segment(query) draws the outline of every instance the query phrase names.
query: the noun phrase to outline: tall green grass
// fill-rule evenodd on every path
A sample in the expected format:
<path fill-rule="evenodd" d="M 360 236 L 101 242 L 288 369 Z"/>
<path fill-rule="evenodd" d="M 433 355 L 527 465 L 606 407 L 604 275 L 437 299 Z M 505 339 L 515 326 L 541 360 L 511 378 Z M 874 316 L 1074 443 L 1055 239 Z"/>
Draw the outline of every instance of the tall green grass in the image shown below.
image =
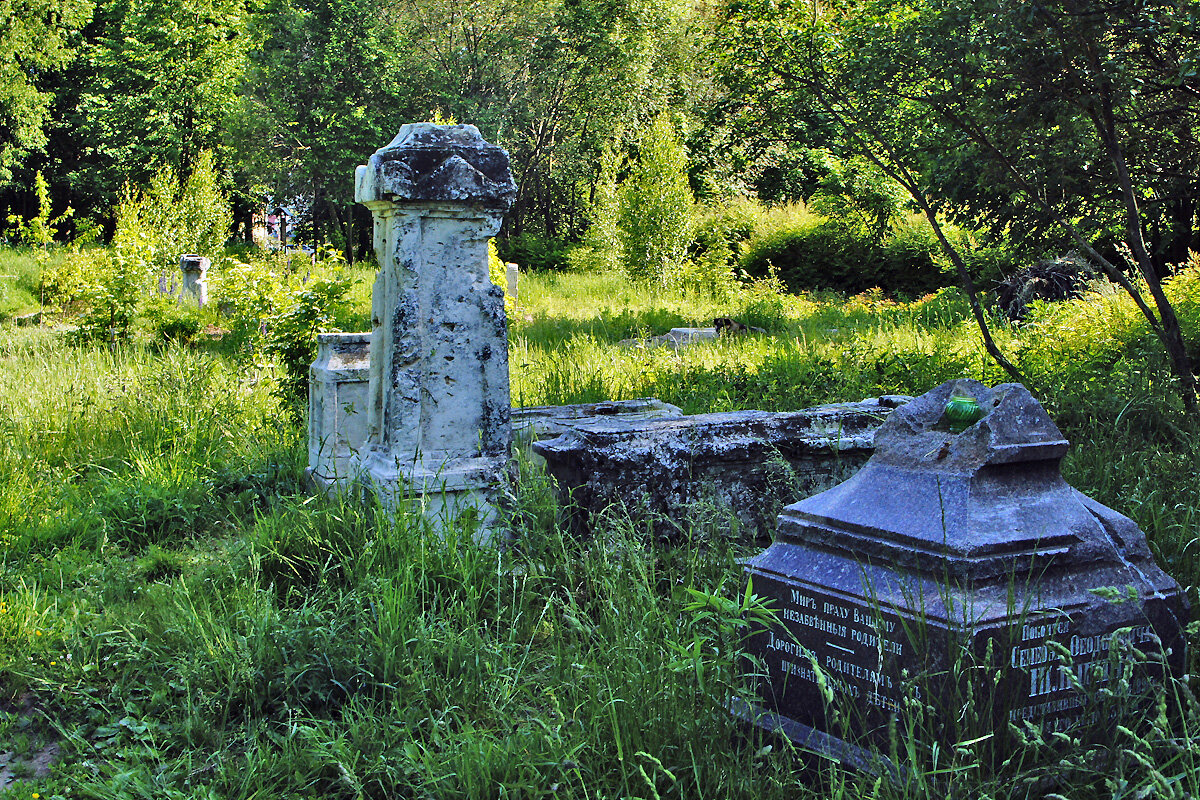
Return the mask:
<path fill-rule="evenodd" d="M 468 529 L 435 538 L 417 516 L 313 497 L 301 486 L 305 432 L 282 411 L 272 364 L 216 346 L 71 346 L 50 330 L 5 328 L 0 350 L 0 744 L 20 763 L 54 740 L 63 750 L 51 777 L 25 779 L 0 797 L 145 798 L 198 797 L 562 797 L 801 798 L 1194 796 L 1200 789 L 1192 741 L 1200 732 L 1199 710 L 1185 683 L 1168 687 L 1176 695 L 1103 743 L 1030 739 L 998 773 L 976 745 L 938 751 L 919 729 L 899 732 L 893 756 L 905 770 L 900 782 L 805 763 L 780 742 L 741 738 L 723 704 L 744 687 L 739 654 L 742 543 L 698 533 L 669 550 L 619 512 L 608 514 L 584 540 L 570 536 L 548 478 L 525 460 L 514 493 L 515 538 L 506 549 L 478 546 Z M 963 299 L 951 289 L 909 304 L 880 297 L 784 296 L 764 282 L 719 301 L 694 294 L 649 294 L 612 275 L 526 275 L 510 328 L 514 403 L 530 405 L 652 395 L 695 412 L 755 407 L 782 410 L 885 393 L 918 394 L 951 377 L 1005 379 L 983 354 Z M 1198 431 L 1177 409 L 1164 361 L 1119 298 L 1106 294 L 1035 311 L 1030 326 L 996 331 L 1075 446 L 1063 467 L 1073 485 L 1138 520 L 1166 568 L 1186 585 L 1196 585 Z M 619 341 L 710 321 L 728 315 L 769 332 L 671 350 L 619 345 Z M 1190 271 L 1172 285 L 1193 346 L 1200 341 L 1200 294 Z M 346 326 L 362 328 L 370 293 L 359 289 Z"/>
<path fill-rule="evenodd" d="M 0 248 L 0 322 L 20 313 L 35 310 L 39 302 L 37 294 L 38 277 L 46 264 L 61 257 L 60 253 L 42 251 L 36 248 Z"/>

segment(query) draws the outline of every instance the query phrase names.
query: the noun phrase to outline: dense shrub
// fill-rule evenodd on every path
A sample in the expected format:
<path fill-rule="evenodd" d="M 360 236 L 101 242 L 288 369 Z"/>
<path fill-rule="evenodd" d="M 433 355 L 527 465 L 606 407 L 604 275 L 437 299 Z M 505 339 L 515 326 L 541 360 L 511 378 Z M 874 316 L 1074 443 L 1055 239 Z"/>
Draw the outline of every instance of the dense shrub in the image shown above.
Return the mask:
<path fill-rule="evenodd" d="M 278 356 L 284 371 L 279 383 L 285 399 L 306 398 L 308 394 L 308 370 L 316 355 L 316 335 L 331 330 L 336 307 L 342 303 L 350 287 L 350 280 L 339 271 L 329 277 L 316 280 L 292 294 L 286 306 L 268 321 L 267 351 Z"/>
<path fill-rule="evenodd" d="M 937 248 L 932 236 L 922 237 L 914 226 L 898 226 L 882 240 L 861 224 L 849 220 L 808 217 L 791 224 L 756 233 L 747 243 L 740 259 L 740 268 L 750 276 L 765 276 L 773 266 L 790 291 L 832 290 L 853 294 L 878 286 L 890 293 L 921 295 L 952 283 L 951 276 L 943 273 L 936 259 Z"/>
<path fill-rule="evenodd" d="M 639 157 L 628 179 L 621 184 L 617 193 L 617 217 L 622 265 L 631 278 L 664 285 L 670 284 L 685 260 L 693 229 L 693 198 L 687 176 L 687 157 L 669 116 L 663 113 L 646 131 L 640 143 Z"/>
<path fill-rule="evenodd" d="M 570 246 L 567 242 L 561 239 L 530 233 L 497 239 L 497 243 L 499 258 L 504 262 L 516 262 L 522 270 L 544 271 L 564 269 L 569 266 L 568 257 Z"/>

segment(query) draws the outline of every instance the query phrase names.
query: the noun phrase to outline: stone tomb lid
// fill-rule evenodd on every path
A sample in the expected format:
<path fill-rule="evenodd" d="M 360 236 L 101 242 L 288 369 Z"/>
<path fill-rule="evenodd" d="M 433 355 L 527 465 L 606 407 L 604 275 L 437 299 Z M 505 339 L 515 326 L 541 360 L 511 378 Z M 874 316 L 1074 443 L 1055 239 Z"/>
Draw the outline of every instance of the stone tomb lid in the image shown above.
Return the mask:
<path fill-rule="evenodd" d="M 875 434 L 875 452 L 866 465 L 846 482 L 788 507 L 779 519 L 778 540 L 799 542 L 852 557 L 863 563 L 885 563 L 931 577 L 984 578 L 1069 561 L 1076 567 L 1134 561 L 1154 569 L 1144 535 L 1131 520 L 1093 501 L 1066 484 L 1058 466 L 1069 445 L 1039 403 L 1018 383 L 991 387 L 966 379 L 945 383 L 893 412 Z M 954 391 L 975 397 L 984 416 L 961 433 L 951 433 L 944 419 L 946 401 Z"/>
<path fill-rule="evenodd" d="M 537 442 L 533 449 L 549 461 L 569 455 L 606 463 L 618 460 L 643 463 L 649 452 L 677 451 L 682 456 L 694 457 L 702 454 L 710 458 L 738 460 L 749 450 L 760 449 L 770 443 L 820 449 L 861 450 L 870 448 L 872 435 L 882 416 L 910 399 L 902 396 L 885 396 L 858 402 L 832 404 L 791 412 L 771 412 L 751 410 L 633 420 L 608 417 L 595 417 L 571 422 L 567 430 L 558 438 Z"/>

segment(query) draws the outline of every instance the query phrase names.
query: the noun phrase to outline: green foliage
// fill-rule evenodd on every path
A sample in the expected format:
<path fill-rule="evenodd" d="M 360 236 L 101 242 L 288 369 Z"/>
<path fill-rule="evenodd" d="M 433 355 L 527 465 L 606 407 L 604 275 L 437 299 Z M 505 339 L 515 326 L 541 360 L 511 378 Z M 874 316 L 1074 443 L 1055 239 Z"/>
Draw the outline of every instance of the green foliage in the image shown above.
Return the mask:
<path fill-rule="evenodd" d="M 17 242 L 44 248 L 53 242 L 58 234 L 59 226 L 72 216 L 73 210 L 69 206 L 57 217 L 51 218 L 51 202 L 48 185 L 40 170 L 35 175 L 33 190 L 38 210 L 27 220 L 23 220 L 19 215 L 9 214 L 7 221 L 11 227 L 11 236 Z"/>
<path fill-rule="evenodd" d="M 662 114 L 645 130 L 640 143 L 638 157 L 629 177 L 617 189 L 617 232 L 623 268 L 631 278 L 664 286 L 669 285 L 684 262 L 692 235 L 694 202 L 688 182 L 686 156 L 669 115 Z"/>
<path fill-rule="evenodd" d="M 140 304 L 144 302 L 149 290 L 152 246 L 142 231 L 127 230 L 125 236 L 99 258 L 92 260 L 93 270 L 84 277 L 82 304 L 86 310 L 82 316 L 77 333 L 81 340 L 118 341 L 129 337 Z"/>
<path fill-rule="evenodd" d="M 251 258 L 244 261 L 233 257 L 224 258 L 213 270 L 210 285 L 212 298 L 219 306 L 223 315 L 231 326 L 234 337 L 239 343 L 249 344 L 258 340 L 262 333 L 263 323 L 282 305 L 284 297 L 284 281 L 291 269 L 286 255 L 279 254 L 258 258 Z"/>
<path fill-rule="evenodd" d="M 202 154 L 222 147 L 223 131 L 245 77 L 246 53 L 253 43 L 246 29 L 249 9 L 231 0 L 125 0 L 100 4 L 98 35 L 86 46 L 87 67 L 78 91 L 76 146 L 80 152 L 71 181 L 101 213 L 120 199 L 122 184 L 152 185 L 156 173 L 165 170 L 179 176 L 212 169 L 213 157 Z"/>
<path fill-rule="evenodd" d="M 316 334 L 331 330 L 337 310 L 350 288 L 351 280 L 336 269 L 331 276 L 313 280 L 311 284 L 294 291 L 284 302 L 278 311 L 266 321 L 268 332 L 266 343 L 266 351 L 277 356 L 283 369 L 279 387 L 286 398 L 304 399 L 308 393 L 308 370 L 316 355 L 317 347 Z"/>
<path fill-rule="evenodd" d="M 747 198 L 737 197 L 724 202 L 711 202 L 704 205 L 697 215 L 692 244 L 692 259 L 718 267 L 733 268 L 737 266 L 739 257 L 745 244 L 764 223 L 768 213 L 761 205 Z"/>
<path fill-rule="evenodd" d="M 594 197 L 590 209 L 590 222 L 578 247 L 568 254 L 568 263 L 571 268 L 581 271 L 612 271 L 622 268 L 622 245 L 619 228 L 618 192 L 615 175 L 617 166 L 617 159 L 611 151 L 606 151 L 601 160 L 601 174 L 595 185 Z"/>
<path fill-rule="evenodd" d="M 751 276 L 765 276 L 771 266 L 775 268 L 790 291 L 826 289 L 849 293 L 857 293 L 875 287 L 912 296 L 925 294 L 949 283 L 938 262 L 938 245 L 927 225 L 909 219 L 882 240 L 871 230 L 846 218 L 823 219 L 801 216 L 793 223 L 774 227 L 754 236 L 745 245 L 740 258 L 740 268 Z"/>
<path fill-rule="evenodd" d="M 172 295 L 152 295 L 140 312 L 151 332 L 152 338 L 162 343 L 175 343 L 185 345 L 190 345 L 196 342 L 205 324 L 206 315 L 192 303 L 181 303 Z"/>
<path fill-rule="evenodd" d="M 497 243 L 500 257 L 504 261 L 517 263 L 523 271 L 536 270 L 541 271 L 563 269 L 567 268 L 570 249 L 565 241 L 528 232 L 518 235 L 499 239 Z"/>
<path fill-rule="evenodd" d="M 97 269 L 108 260 L 104 251 L 80 250 L 74 247 L 70 252 L 56 263 L 46 266 L 41 272 L 38 279 L 38 291 L 42 304 L 67 309 L 74 307 L 83 299 Z"/>
<path fill-rule="evenodd" d="M 826 151 L 819 154 L 823 173 L 819 186 L 810 199 L 809 204 L 817 212 L 827 217 L 847 221 L 867 229 L 880 239 L 884 238 L 892 221 L 899 217 L 908 199 L 902 187 L 882 172 L 878 166 L 862 156 L 854 156 L 841 162 Z"/>
<path fill-rule="evenodd" d="M 211 253 L 223 243 L 229 223 L 229 209 L 216 186 L 210 154 L 202 153 L 191 176 L 180 182 L 170 168 L 160 169 L 143 191 L 127 185 L 116 211 L 116 232 L 111 248 L 76 249 L 41 273 L 40 288 L 43 301 L 81 312 L 78 334 L 81 339 L 113 341 L 128 338 L 139 315 L 149 315 L 153 324 L 162 318 L 161 301 L 157 296 L 178 273 L 179 257 L 185 253 Z"/>
<path fill-rule="evenodd" d="M 140 191 L 126 186 L 121 202 L 116 209 L 116 231 L 113 241 L 114 247 L 126 246 L 138 251 L 148 264 L 162 271 L 178 269 L 179 257 L 185 254 L 212 256 L 218 254 L 226 241 L 230 224 L 229 206 L 219 186 L 211 151 L 203 151 L 197 155 L 192 171 L 185 178 L 170 167 L 162 167 L 154 174 L 146 187 Z"/>
<path fill-rule="evenodd" d="M 507 269 L 505 262 L 499 256 L 495 239 L 489 239 L 488 246 L 488 257 L 489 277 L 492 283 L 500 288 L 504 293 L 504 304 L 507 313 L 512 314 L 516 307 L 516 302 L 513 297 L 508 294 Z"/>
<path fill-rule="evenodd" d="M 9 4 L 0 9 L 0 140 L 0 186 L 9 182 L 13 177 L 12 169 L 26 157 L 43 149 L 47 141 L 46 128 L 51 116 L 53 79 L 43 82 L 44 78 L 55 76 L 73 57 L 73 35 L 85 25 L 91 15 L 92 3 L 85 0 L 53 1 L 34 0 L 20 4 Z"/>

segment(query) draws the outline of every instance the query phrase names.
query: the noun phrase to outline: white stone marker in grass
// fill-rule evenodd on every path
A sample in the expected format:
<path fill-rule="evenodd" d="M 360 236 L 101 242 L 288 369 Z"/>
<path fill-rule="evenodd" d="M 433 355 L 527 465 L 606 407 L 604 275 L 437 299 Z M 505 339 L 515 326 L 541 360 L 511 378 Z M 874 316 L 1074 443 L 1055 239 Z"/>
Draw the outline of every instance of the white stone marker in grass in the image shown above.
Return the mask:
<path fill-rule="evenodd" d="M 367 415 L 369 379 L 369 333 L 323 333 L 318 335 L 318 354 L 309 371 L 309 466 L 307 472 L 316 487 L 325 491 L 344 488 L 354 477 L 353 458 L 367 440 Z"/>
<path fill-rule="evenodd" d="M 411 499 L 439 528 L 463 512 L 481 517 L 480 535 L 487 537 L 495 514 L 494 500 L 510 456 L 511 436 L 507 333 L 503 291 L 489 280 L 487 242 L 496 234 L 516 192 L 506 151 L 484 141 L 474 125 L 405 124 L 392 142 L 375 153 L 355 174 L 355 200 L 369 207 L 374 217 L 374 248 L 380 268 L 374 285 L 366 448 L 355 458 L 360 474 L 390 509 Z"/>
<path fill-rule="evenodd" d="M 180 265 L 182 276 L 182 289 L 180 299 L 181 303 L 187 295 L 193 298 L 200 309 L 207 304 L 207 272 L 211 265 L 210 259 L 198 255 L 188 254 L 181 256 Z"/>

